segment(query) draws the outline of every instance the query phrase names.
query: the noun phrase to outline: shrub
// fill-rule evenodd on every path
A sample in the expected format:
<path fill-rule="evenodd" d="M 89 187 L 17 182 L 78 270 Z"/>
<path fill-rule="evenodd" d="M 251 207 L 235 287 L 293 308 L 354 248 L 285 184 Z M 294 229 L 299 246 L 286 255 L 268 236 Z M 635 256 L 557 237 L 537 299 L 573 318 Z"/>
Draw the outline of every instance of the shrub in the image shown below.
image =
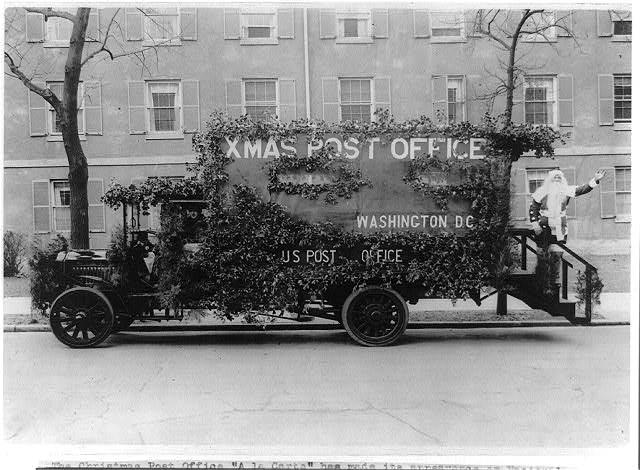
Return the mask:
<path fill-rule="evenodd" d="M 580 308 L 584 305 L 587 297 L 586 288 L 586 272 L 578 271 L 577 274 L 575 288 L 576 286 L 576 292 L 577 304 Z M 591 301 L 592 307 L 596 305 L 600 305 L 600 296 L 603 289 L 604 285 L 596 271 L 592 271 L 591 284 Z"/>
<path fill-rule="evenodd" d="M 51 304 L 55 297 L 61 293 L 65 286 L 64 282 L 61 278 L 58 271 L 56 259 L 58 252 L 68 250 L 68 243 L 65 237 L 58 234 L 55 239 L 50 240 L 44 249 L 39 241 L 33 244 L 32 256 L 29 261 L 29 265 L 31 269 L 31 282 L 30 289 L 32 300 L 32 307 L 40 311 L 44 314 Z"/>
<path fill-rule="evenodd" d="M 24 234 L 14 232 L 9 230 L 4 232 L 3 238 L 4 246 L 4 277 L 14 277 L 20 275 L 22 270 L 22 265 L 26 247 L 26 238 Z"/>

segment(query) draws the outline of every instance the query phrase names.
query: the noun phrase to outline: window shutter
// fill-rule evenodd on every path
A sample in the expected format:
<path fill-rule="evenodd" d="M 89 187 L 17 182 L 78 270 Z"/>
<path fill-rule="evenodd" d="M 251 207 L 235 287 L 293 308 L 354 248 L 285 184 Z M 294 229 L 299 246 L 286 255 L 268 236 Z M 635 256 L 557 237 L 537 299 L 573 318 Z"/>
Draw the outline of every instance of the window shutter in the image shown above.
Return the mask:
<path fill-rule="evenodd" d="M 573 75 L 558 75 L 558 124 L 561 126 L 574 126 L 573 87 Z"/>
<path fill-rule="evenodd" d="M 294 8 L 279 8 L 277 11 L 277 17 L 278 37 L 284 39 L 294 39 Z"/>
<path fill-rule="evenodd" d="M 530 204 L 530 196 L 527 191 L 527 174 L 525 169 L 516 168 L 511 184 L 512 188 L 511 209 L 511 220 L 524 220 L 528 221 L 529 208 Z"/>
<path fill-rule="evenodd" d="M 242 88 L 243 84 L 242 80 L 225 80 L 226 108 L 227 113 L 233 118 L 237 118 L 243 115 L 244 113 L 242 101 Z"/>
<path fill-rule="evenodd" d="M 99 16 L 99 10 L 96 8 L 91 8 L 88 21 L 86 33 L 85 37 L 87 42 L 91 42 L 100 41 Z"/>
<path fill-rule="evenodd" d="M 29 102 L 29 135 L 32 137 L 39 137 L 47 135 L 47 103 L 42 96 L 36 94 L 29 90 L 27 90 L 27 98 Z M 33 82 L 33 84 L 41 88 L 46 88 L 45 84 L 41 82 Z"/>
<path fill-rule="evenodd" d="M 180 22 L 180 29 L 181 33 L 180 36 L 182 40 L 188 40 L 193 41 L 197 40 L 197 8 L 179 8 Z"/>
<path fill-rule="evenodd" d="M 103 131 L 101 100 L 101 83 L 98 81 L 88 81 L 84 83 L 84 107 L 86 127 L 85 131 L 87 135 L 102 135 Z"/>
<path fill-rule="evenodd" d="M 47 180 L 34 180 L 32 183 L 33 209 L 34 231 L 36 233 L 46 233 L 50 232 L 51 217 L 50 198 L 50 182 Z"/>
<path fill-rule="evenodd" d="M 601 218 L 615 218 L 616 214 L 615 203 L 615 168 L 613 167 L 600 168 L 605 171 L 605 176 L 601 179 L 599 184 L 601 207 Z"/>
<path fill-rule="evenodd" d="M 43 42 L 45 37 L 44 28 L 44 18 L 42 14 L 30 12 L 26 12 L 26 38 L 27 42 Z"/>
<path fill-rule="evenodd" d="M 431 30 L 429 10 L 413 10 L 414 37 L 419 38 L 426 38 L 430 37 L 430 28 Z"/>
<path fill-rule="evenodd" d="M 433 112 L 434 122 L 447 123 L 447 76 L 432 76 L 432 90 Z"/>
<path fill-rule="evenodd" d="M 199 80 L 182 80 L 182 95 L 183 117 L 183 131 L 186 133 L 192 133 L 197 132 L 200 128 L 200 117 L 199 94 Z"/>
<path fill-rule="evenodd" d="M 598 74 L 598 95 L 599 117 L 599 125 L 613 125 L 614 121 L 614 116 L 613 75 L 611 74 Z"/>
<path fill-rule="evenodd" d="M 143 230 L 147 230 L 151 229 L 152 225 L 151 216 L 143 214 L 141 208 L 139 219 L 135 221 L 136 225 L 139 221 L 139 226 L 133 228 L 136 229 Z M 145 177 L 135 177 L 131 179 L 131 183 L 137 186 L 140 185 L 148 179 Z M 135 212 L 127 215 L 134 218 Z M 148 212 L 151 212 L 154 207 L 150 207 Z"/>
<path fill-rule="evenodd" d="M 388 10 L 389 9 L 373 9 L 371 14 L 372 16 L 373 30 L 373 34 L 374 38 L 389 38 Z"/>
<path fill-rule="evenodd" d="M 572 186 L 576 185 L 576 172 L 575 168 L 571 167 L 569 168 L 560 168 L 564 175 L 567 181 L 568 185 Z M 566 209 L 566 213 L 568 218 L 576 218 L 576 198 L 571 198 L 568 204 Z"/>
<path fill-rule="evenodd" d="M 95 178 L 89 178 L 87 184 L 88 206 L 88 210 L 89 232 L 105 232 L 105 212 L 104 205 L 100 198 L 104 195 L 103 180 Z"/>
<path fill-rule="evenodd" d="M 608 10 L 596 10 L 597 20 L 597 28 L 598 36 L 603 37 L 609 37 L 613 35 L 613 24 L 610 11 Z"/>
<path fill-rule="evenodd" d="M 145 98 L 146 85 L 144 81 L 128 81 L 128 97 L 129 119 L 129 130 L 130 134 L 145 134 L 147 129 L 146 107 Z"/>
<path fill-rule="evenodd" d="M 525 108 L 524 97 L 523 82 L 522 80 L 517 83 L 513 93 L 512 123 L 521 123 L 525 122 L 524 109 Z"/>
<path fill-rule="evenodd" d="M 126 39 L 130 41 L 141 41 L 144 35 L 143 16 L 142 12 L 136 8 L 125 8 L 125 23 Z"/>
<path fill-rule="evenodd" d="M 279 89 L 279 119 L 283 122 L 289 122 L 296 119 L 296 88 L 294 79 L 279 79 L 278 83 Z"/>
<path fill-rule="evenodd" d="M 373 79 L 374 91 L 374 112 L 379 109 L 391 111 L 391 87 L 390 83 L 391 79 L 388 77 L 377 77 Z"/>
<path fill-rule="evenodd" d="M 320 9 L 320 39 L 335 39 L 337 35 L 336 31 L 337 23 L 336 14 L 335 10 L 331 9 Z"/>
<path fill-rule="evenodd" d="M 224 39 L 240 39 L 241 35 L 240 20 L 240 10 L 236 8 L 228 9 L 230 8 L 224 8 Z"/>
<path fill-rule="evenodd" d="M 476 24 L 479 20 L 478 15 L 478 10 L 464 10 L 464 29 L 466 37 L 482 37 L 482 35 L 477 32 L 480 25 Z"/>
<path fill-rule="evenodd" d="M 482 122 L 487 107 L 485 101 L 477 97 L 477 91 L 481 85 L 480 81 L 481 77 L 478 75 L 470 75 L 463 77 L 466 84 L 465 89 L 466 93 L 465 98 L 466 116 L 466 120 L 470 122 L 477 123 Z"/>
<path fill-rule="evenodd" d="M 340 121 L 340 112 L 339 89 L 339 82 L 338 78 L 329 77 L 331 78 L 324 77 L 326 78 L 322 78 L 322 90 L 323 112 L 323 120 L 329 123 L 335 123 Z"/>
<path fill-rule="evenodd" d="M 573 23 L 573 11 L 556 11 L 556 18 L 557 24 L 556 29 L 556 33 L 558 37 L 572 37 L 574 28 Z"/>
<path fill-rule="evenodd" d="M 41 96 L 34 93 L 27 89 L 29 108 L 29 128 L 30 136 L 45 136 L 47 133 L 47 102 Z M 45 88 L 47 84 L 40 82 L 34 82 L 34 84 L 41 88 Z"/>

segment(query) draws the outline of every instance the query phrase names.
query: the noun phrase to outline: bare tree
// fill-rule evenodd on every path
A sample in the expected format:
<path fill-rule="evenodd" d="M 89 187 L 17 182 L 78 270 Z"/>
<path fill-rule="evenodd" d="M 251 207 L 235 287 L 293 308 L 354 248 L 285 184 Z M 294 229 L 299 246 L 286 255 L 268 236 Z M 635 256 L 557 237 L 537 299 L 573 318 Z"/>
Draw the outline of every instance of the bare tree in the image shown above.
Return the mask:
<path fill-rule="evenodd" d="M 492 9 L 477 11 L 469 25 L 472 35 L 487 38 L 497 45 L 499 50 L 503 51 L 506 55 L 506 59 L 499 58 L 500 66 L 505 75 L 493 72 L 487 72 L 498 81 L 498 86 L 486 96 L 480 97 L 486 99 L 494 99 L 499 95 L 506 95 L 506 103 L 504 113 L 506 125 L 510 124 L 512 119 L 514 100 L 514 92 L 518 85 L 518 81 L 524 73 L 536 65 L 523 66 L 525 54 L 519 53 L 519 45 L 523 39 L 546 43 L 551 47 L 555 47 L 555 38 L 558 33 L 571 37 L 577 45 L 571 26 L 571 15 L 568 11 L 558 15 L 554 12 L 541 9 L 509 10 Z"/>
<path fill-rule="evenodd" d="M 51 72 L 39 59 L 28 61 L 28 56 L 35 52 L 35 46 L 19 39 L 20 28 L 16 25 L 25 18 L 15 14 L 7 19 L 5 26 L 5 74 L 20 81 L 32 92 L 42 97 L 54 110 L 58 119 L 69 167 L 68 179 L 70 188 L 70 219 L 71 223 L 70 244 L 73 249 L 89 249 L 89 231 L 87 186 L 88 180 L 88 164 L 81 143 L 78 131 L 78 91 L 82 69 L 91 61 L 98 61 L 106 59 L 114 60 L 121 57 L 128 57 L 140 64 L 143 68 L 147 68 L 147 60 L 157 54 L 157 47 L 176 38 L 172 37 L 159 41 L 151 41 L 150 45 L 128 50 L 124 38 L 123 28 L 118 21 L 120 9 L 116 9 L 103 30 L 96 26 L 101 41 L 86 37 L 90 16 L 90 8 L 78 8 L 75 14 L 65 10 L 49 8 L 25 8 L 27 13 L 43 15 L 45 22 L 53 18 L 58 18 L 71 23 L 72 27 L 64 70 L 64 82 L 62 96 L 58 96 L 48 87 L 39 85 L 38 79 Z M 155 21 L 146 11 L 140 10 L 148 18 Z M 92 40 L 90 47 L 84 48 L 87 40 Z M 162 24 L 156 23 L 157 28 L 164 28 Z"/>

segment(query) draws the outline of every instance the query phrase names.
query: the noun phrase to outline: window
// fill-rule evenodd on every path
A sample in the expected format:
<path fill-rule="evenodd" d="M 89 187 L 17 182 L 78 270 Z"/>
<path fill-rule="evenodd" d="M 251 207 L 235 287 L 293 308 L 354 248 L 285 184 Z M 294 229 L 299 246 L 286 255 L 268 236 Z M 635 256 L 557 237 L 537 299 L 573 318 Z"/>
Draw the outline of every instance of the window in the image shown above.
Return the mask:
<path fill-rule="evenodd" d="M 47 103 L 48 116 L 47 117 L 47 133 L 49 137 L 49 140 L 54 141 L 62 140 L 62 132 L 59 117 L 51 105 Z M 83 140 L 85 136 L 85 124 L 84 101 L 84 84 L 80 81 L 78 88 L 78 114 L 77 118 L 78 122 L 78 133 Z M 54 92 L 57 97 L 62 101 L 64 82 L 60 81 L 54 82 L 47 82 L 47 88 Z"/>
<path fill-rule="evenodd" d="M 447 77 L 447 107 L 448 123 L 464 121 L 465 118 L 464 113 L 464 107 L 465 100 L 463 84 L 463 77 Z"/>
<path fill-rule="evenodd" d="M 632 32 L 632 21 L 631 12 L 625 11 L 611 11 L 611 17 L 613 25 L 613 34 L 614 38 L 623 39 L 630 39 Z"/>
<path fill-rule="evenodd" d="M 70 231 L 70 187 L 68 181 L 52 181 L 52 187 L 53 195 L 52 199 L 53 203 L 53 230 L 57 232 L 64 231 Z"/>
<path fill-rule="evenodd" d="M 533 194 L 536 190 L 542 186 L 549 172 L 555 168 L 539 168 L 535 169 L 526 169 L 527 179 L 527 190 L 529 196 Z"/>
<path fill-rule="evenodd" d="M 267 43 L 277 43 L 277 22 L 275 10 L 261 10 L 251 9 L 253 10 L 241 12 L 241 28 L 242 32 L 241 37 L 244 42 L 249 43 L 263 44 Z"/>
<path fill-rule="evenodd" d="M 277 80 L 273 79 L 265 80 L 256 80 L 250 79 L 244 81 L 243 85 L 244 91 L 244 113 L 249 115 L 255 121 L 264 121 L 268 120 L 273 116 L 278 114 L 278 103 Z"/>
<path fill-rule="evenodd" d="M 555 41 L 557 37 L 557 31 L 555 26 L 556 22 L 556 14 L 552 11 L 545 11 L 532 15 L 526 22 L 522 30 L 531 33 L 529 34 L 523 34 L 523 41 L 537 42 Z"/>
<path fill-rule="evenodd" d="M 432 42 L 440 42 L 455 41 L 464 39 L 464 29 L 463 12 L 441 12 L 435 11 L 431 13 L 431 30 Z"/>
<path fill-rule="evenodd" d="M 49 17 L 45 23 L 45 46 L 54 47 L 68 47 L 73 25 L 71 21 L 67 19 L 58 17 Z M 75 10 L 62 8 L 61 11 L 67 12 L 75 15 L 76 14 Z"/>
<path fill-rule="evenodd" d="M 546 125 L 555 126 L 557 122 L 555 82 L 554 77 L 525 77 L 524 83 L 525 103 L 525 122 L 537 125 Z"/>
<path fill-rule="evenodd" d="M 147 102 L 148 129 L 149 135 L 161 136 L 182 135 L 182 126 L 180 84 L 179 82 L 161 81 L 163 82 L 147 82 L 147 90 L 148 88 Z"/>
<path fill-rule="evenodd" d="M 144 15 L 145 35 L 144 39 L 146 43 L 151 44 L 173 45 L 180 44 L 179 33 L 179 14 L 177 8 L 152 8 L 144 10 Z"/>
<path fill-rule="evenodd" d="M 370 42 L 372 34 L 371 25 L 371 11 L 343 11 L 337 13 L 337 42 Z"/>
<path fill-rule="evenodd" d="M 631 122 L 631 75 L 614 75 L 614 122 Z"/>
<path fill-rule="evenodd" d="M 371 122 L 372 116 L 371 79 L 339 79 L 340 91 L 340 100 L 341 120 L 346 121 Z"/>
<path fill-rule="evenodd" d="M 624 219 L 626 217 L 630 217 L 631 213 L 631 167 L 615 167 L 615 205 L 616 217 Z"/>

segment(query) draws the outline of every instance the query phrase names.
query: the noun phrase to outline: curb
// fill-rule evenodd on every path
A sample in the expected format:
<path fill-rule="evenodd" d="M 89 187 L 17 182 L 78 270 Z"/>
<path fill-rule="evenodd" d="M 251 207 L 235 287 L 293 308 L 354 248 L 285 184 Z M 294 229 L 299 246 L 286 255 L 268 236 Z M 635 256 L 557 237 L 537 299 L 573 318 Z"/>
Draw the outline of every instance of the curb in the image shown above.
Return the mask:
<path fill-rule="evenodd" d="M 122 332 L 139 332 L 210 331 L 293 331 L 301 330 L 315 331 L 340 330 L 344 329 L 338 324 L 306 324 L 302 325 L 294 324 L 267 325 L 263 326 L 246 324 L 240 325 L 220 324 L 218 325 L 163 325 L 159 326 L 145 325 L 132 326 Z M 620 326 L 630 326 L 630 321 L 601 321 L 593 322 L 589 325 L 573 324 L 567 321 L 551 320 L 539 320 L 537 321 L 513 321 L 491 322 L 422 322 L 410 323 L 406 329 L 466 329 L 543 327 Z M 31 325 L 4 325 L 4 332 L 51 332 L 50 326 L 43 324 L 35 324 Z"/>

